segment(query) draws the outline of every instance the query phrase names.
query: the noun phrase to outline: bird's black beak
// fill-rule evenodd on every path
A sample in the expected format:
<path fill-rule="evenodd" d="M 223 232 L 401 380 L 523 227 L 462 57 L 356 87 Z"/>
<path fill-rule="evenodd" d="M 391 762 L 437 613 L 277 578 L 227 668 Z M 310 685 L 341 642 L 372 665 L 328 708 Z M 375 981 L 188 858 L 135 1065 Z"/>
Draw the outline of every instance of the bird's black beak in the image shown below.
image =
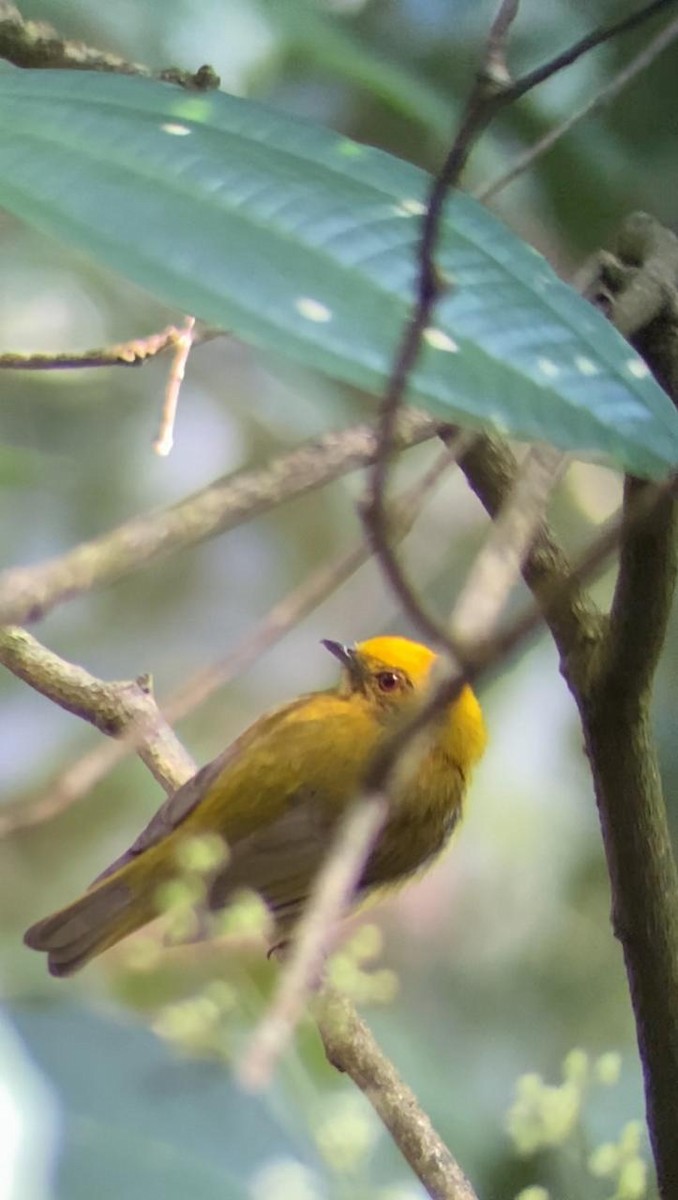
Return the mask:
<path fill-rule="evenodd" d="M 323 639 L 321 643 L 342 665 L 350 670 L 355 670 L 356 662 L 356 654 L 354 649 L 344 644 L 331 640 Z"/>
<path fill-rule="evenodd" d="M 324 646 L 341 664 L 347 672 L 350 690 L 364 690 L 365 676 L 364 667 L 360 657 L 355 648 L 332 640 L 321 640 Z"/>

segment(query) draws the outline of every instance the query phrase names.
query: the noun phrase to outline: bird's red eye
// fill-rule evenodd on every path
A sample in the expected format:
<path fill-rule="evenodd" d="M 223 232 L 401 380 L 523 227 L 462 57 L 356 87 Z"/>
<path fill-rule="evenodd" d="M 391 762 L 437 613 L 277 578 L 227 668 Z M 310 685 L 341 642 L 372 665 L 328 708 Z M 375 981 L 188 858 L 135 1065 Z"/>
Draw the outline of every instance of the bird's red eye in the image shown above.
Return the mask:
<path fill-rule="evenodd" d="M 382 692 L 392 692 L 398 688 L 400 683 L 400 677 L 396 672 L 384 671 L 376 675 L 377 684 Z"/>

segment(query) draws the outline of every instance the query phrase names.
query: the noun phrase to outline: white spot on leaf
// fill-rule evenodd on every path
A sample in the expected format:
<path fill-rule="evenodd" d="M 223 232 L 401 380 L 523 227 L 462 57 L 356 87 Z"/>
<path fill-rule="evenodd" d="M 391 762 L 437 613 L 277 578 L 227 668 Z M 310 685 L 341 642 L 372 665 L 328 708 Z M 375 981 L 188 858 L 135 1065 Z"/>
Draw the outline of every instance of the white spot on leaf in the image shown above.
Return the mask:
<path fill-rule="evenodd" d="M 455 353 L 459 351 L 459 347 L 457 343 L 442 330 L 434 327 L 430 327 L 425 329 L 422 336 L 424 341 L 430 346 L 435 349 L 451 353 Z"/>
<path fill-rule="evenodd" d="M 598 374 L 600 369 L 594 361 L 587 357 L 582 355 L 579 355 L 575 357 L 574 363 L 577 370 L 582 374 L 588 376 L 593 376 Z"/>
<path fill-rule="evenodd" d="M 646 364 L 641 358 L 634 357 L 627 360 L 626 366 L 629 373 L 636 378 L 641 379 L 645 377 L 649 374 L 649 369 Z"/>
<path fill-rule="evenodd" d="M 313 322 L 320 323 L 329 322 L 332 318 L 331 310 L 325 305 L 318 301 L 310 297 L 299 297 L 295 302 L 295 307 L 301 316 Z"/>
<path fill-rule="evenodd" d="M 406 198 L 399 204 L 395 206 L 395 210 L 398 215 L 409 216 L 421 216 L 425 214 L 426 210 L 426 205 L 417 199 L 411 198 Z"/>
<path fill-rule="evenodd" d="M 183 124 L 168 122 L 161 125 L 161 130 L 174 136 L 186 136 L 191 133 L 191 129 Z"/>
<path fill-rule="evenodd" d="M 556 378 L 560 372 L 560 367 L 552 360 L 544 357 L 537 359 L 537 366 L 540 373 L 548 378 Z"/>

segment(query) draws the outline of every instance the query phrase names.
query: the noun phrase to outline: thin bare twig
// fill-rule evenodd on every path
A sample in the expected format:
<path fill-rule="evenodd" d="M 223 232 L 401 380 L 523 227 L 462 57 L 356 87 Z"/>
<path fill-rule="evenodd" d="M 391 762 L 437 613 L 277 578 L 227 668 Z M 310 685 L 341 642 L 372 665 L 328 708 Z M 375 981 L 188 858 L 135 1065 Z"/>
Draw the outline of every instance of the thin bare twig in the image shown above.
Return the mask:
<path fill-rule="evenodd" d="M 511 28 L 518 14 L 520 0 L 503 0 L 492 24 L 486 43 L 481 71 L 490 79 L 502 88 L 510 82 L 510 77 L 507 64 L 507 43 Z"/>
<path fill-rule="evenodd" d="M 609 104 L 640 74 L 648 68 L 664 50 L 669 47 L 678 35 L 678 19 L 670 22 L 609 82 L 602 87 L 581 107 L 553 128 L 528 149 L 515 157 L 510 167 L 495 179 L 475 190 L 473 194 L 479 201 L 486 203 L 522 174 L 585 118 L 593 115 Z"/>
<path fill-rule="evenodd" d="M 156 454 L 162 457 L 168 456 L 171 451 L 174 440 L 174 428 L 180 390 L 185 374 L 185 369 L 190 352 L 196 340 L 195 317 L 187 315 L 182 329 L 178 331 L 175 341 L 175 350 L 167 382 L 160 426 L 157 436 L 153 443 L 153 448 Z"/>
<path fill-rule="evenodd" d="M 613 39 L 638 28 L 664 10 L 674 5 L 678 0 L 654 0 L 652 2 L 621 19 L 608 25 L 603 25 L 584 36 L 563 52 L 555 56 L 539 67 L 521 77 L 508 87 L 501 97 L 500 107 L 514 102 L 564 69 L 572 65 L 592 50 Z"/>
<path fill-rule="evenodd" d="M 174 324 L 158 332 L 107 347 L 86 350 L 81 352 L 52 354 L 40 352 L 34 353 L 7 352 L 0 355 L 0 369 L 27 371 L 43 371 L 87 369 L 116 366 L 137 367 L 164 352 L 177 346 L 183 335 L 183 331 Z M 200 344 L 228 334 L 223 331 L 204 326 L 200 326 L 193 330 L 192 344 Z"/>
<path fill-rule="evenodd" d="M 452 146 L 439 172 L 434 178 L 423 218 L 418 254 L 418 274 L 414 307 L 402 336 L 380 407 L 379 432 L 379 447 L 369 479 L 368 493 L 363 505 L 363 517 L 372 546 L 387 579 L 404 609 L 422 632 L 433 644 L 451 651 L 447 632 L 422 606 L 404 574 L 391 543 L 386 500 L 389 470 L 399 409 L 404 399 L 409 378 L 421 351 L 422 340 L 440 294 L 446 285 L 439 275 L 434 263 L 446 197 L 459 181 L 472 146 L 493 115 L 496 96 L 506 84 L 505 42 L 518 10 L 516 0 L 503 0 L 487 40 L 482 62 L 462 115 Z"/>
<path fill-rule="evenodd" d="M 388 798 L 382 794 L 371 794 L 359 798 L 343 816 L 329 852 L 314 884 L 311 897 L 296 928 L 288 959 L 284 963 L 271 1004 L 252 1036 L 236 1069 L 237 1079 L 248 1091 L 258 1091 L 268 1085 L 275 1067 L 305 1010 L 309 995 L 320 986 L 326 954 L 330 948 L 328 934 L 335 923 L 345 913 L 355 894 L 355 888 L 388 814 Z"/>
<path fill-rule="evenodd" d="M 230 529 L 286 501 L 320 487 L 361 466 L 372 462 L 378 442 L 373 428 L 363 424 L 335 433 L 325 434 L 271 460 L 263 467 L 226 476 L 173 507 L 132 518 L 112 531 L 80 545 L 60 557 L 29 567 L 15 567 L 0 573 L 0 624 L 21 623 L 38 619 L 60 603 L 147 566 L 155 557 L 184 548 Z M 441 428 L 440 422 L 414 409 L 402 413 L 398 436 L 399 448 L 405 448 L 433 438 Z"/>
<path fill-rule="evenodd" d="M 74 69 L 130 74 L 156 78 L 179 85 L 190 90 L 212 90 L 219 87 L 219 78 L 211 67 L 203 66 L 193 73 L 172 67 L 155 72 L 143 65 L 127 61 L 114 54 L 101 52 L 80 41 L 66 39 L 57 34 L 54 28 L 45 22 L 24 19 L 15 5 L 5 0 L 0 1 L 0 56 L 16 66 L 25 68 Z"/>

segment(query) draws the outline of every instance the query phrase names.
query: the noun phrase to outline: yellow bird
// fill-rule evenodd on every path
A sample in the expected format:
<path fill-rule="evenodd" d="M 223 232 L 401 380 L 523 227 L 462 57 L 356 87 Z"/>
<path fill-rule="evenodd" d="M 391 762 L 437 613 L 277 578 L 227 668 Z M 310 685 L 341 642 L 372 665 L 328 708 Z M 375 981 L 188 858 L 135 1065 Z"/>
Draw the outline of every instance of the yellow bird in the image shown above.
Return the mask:
<path fill-rule="evenodd" d="M 165 802 L 128 851 L 107 868 L 77 901 L 32 926 L 25 935 L 26 945 L 47 953 L 49 970 L 55 976 L 66 976 L 158 915 L 158 889 L 180 873 L 178 848 L 188 839 L 216 833 L 227 842 L 228 856 L 208 881 L 209 908 L 222 908 L 237 888 L 249 887 L 260 893 L 274 916 L 277 936 L 290 930 L 300 914 L 339 818 L 358 793 L 373 755 L 424 695 L 436 656 L 429 648 L 400 637 L 377 637 L 350 647 L 329 640 L 322 643 L 343 665 L 337 688 L 302 696 L 263 716 Z M 430 863 L 445 846 L 460 816 L 469 773 L 485 748 L 486 736 L 480 705 L 467 685 L 437 720 L 415 769 L 401 774 L 392 793 L 390 814 L 366 864 L 357 889 L 358 900 L 375 889 L 403 881 Z"/>

